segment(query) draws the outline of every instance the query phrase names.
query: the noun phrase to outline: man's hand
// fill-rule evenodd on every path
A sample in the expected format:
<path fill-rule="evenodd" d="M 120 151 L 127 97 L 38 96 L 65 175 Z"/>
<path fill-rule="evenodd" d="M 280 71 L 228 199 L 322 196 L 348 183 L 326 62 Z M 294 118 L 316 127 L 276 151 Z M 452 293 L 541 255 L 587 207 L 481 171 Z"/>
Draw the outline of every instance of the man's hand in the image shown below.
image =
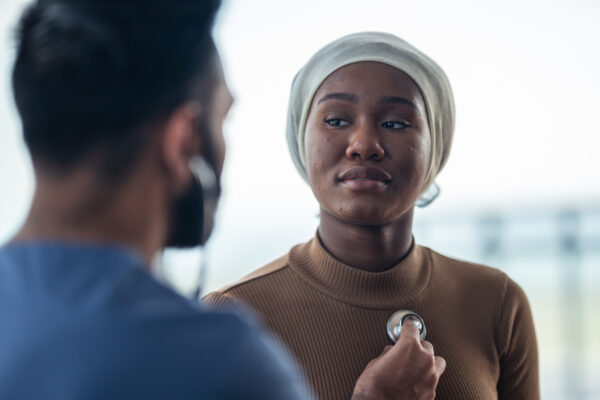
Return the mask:
<path fill-rule="evenodd" d="M 353 395 L 352 400 L 430 400 L 435 398 L 436 389 L 439 379 L 446 367 L 445 359 L 434 355 L 433 345 L 426 341 L 420 342 L 419 330 L 413 321 L 407 318 L 402 327 L 402 331 L 399 340 L 392 346 L 386 346 L 381 355 L 369 363 L 357 381 Z"/>

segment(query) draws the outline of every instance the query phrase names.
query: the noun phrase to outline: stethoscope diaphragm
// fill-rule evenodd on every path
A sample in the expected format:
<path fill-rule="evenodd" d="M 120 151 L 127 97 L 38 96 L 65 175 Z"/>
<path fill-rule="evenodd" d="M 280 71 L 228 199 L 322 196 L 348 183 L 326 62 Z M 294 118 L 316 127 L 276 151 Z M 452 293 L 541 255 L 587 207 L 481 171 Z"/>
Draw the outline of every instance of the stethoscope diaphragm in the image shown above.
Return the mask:
<path fill-rule="evenodd" d="M 419 315 L 412 311 L 408 310 L 399 310 L 391 315 L 387 322 L 387 333 L 391 340 L 395 343 L 400 337 L 402 329 L 402 325 L 406 319 L 412 319 L 416 324 L 419 330 L 420 334 L 420 339 L 421 341 L 425 340 L 426 334 L 426 327 L 423 319 Z"/>

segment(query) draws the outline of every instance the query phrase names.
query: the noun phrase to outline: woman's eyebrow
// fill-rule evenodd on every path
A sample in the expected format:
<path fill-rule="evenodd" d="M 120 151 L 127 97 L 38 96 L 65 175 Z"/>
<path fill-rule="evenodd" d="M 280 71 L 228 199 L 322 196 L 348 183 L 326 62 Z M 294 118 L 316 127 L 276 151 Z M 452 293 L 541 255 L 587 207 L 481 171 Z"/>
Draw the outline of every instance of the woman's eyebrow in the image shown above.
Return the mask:
<path fill-rule="evenodd" d="M 408 99 L 403 97 L 395 96 L 383 96 L 380 100 L 381 105 L 382 104 L 405 104 L 410 106 L 416 109 L 418 109 L 417 105 L 415 103 Z"/>
<path fill-rule="evenodd" d="M 317 104 L 319 104 L 325 101 L 330 100 L 340 100 L 349 102 L 354 103 L 358 103 L 358 96 L 354 95 L 348 93 L 338 92 L 336 93 L 330 93 L 326 95 L 319 99 Z"/>

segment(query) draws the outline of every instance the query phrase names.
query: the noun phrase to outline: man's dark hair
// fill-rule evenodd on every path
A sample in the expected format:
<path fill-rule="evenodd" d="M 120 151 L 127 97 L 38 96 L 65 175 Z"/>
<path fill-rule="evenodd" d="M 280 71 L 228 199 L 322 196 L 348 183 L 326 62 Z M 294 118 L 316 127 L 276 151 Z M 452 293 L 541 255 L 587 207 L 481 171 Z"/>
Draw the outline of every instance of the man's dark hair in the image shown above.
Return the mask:
<path fill-rule="evenodd" d="M 101 151 L 103 167 L 108 175 L 117 176 L 141 152 L 149 138 L 146 128 L 160 122 L 185 101 L 194 97 L 193 91 L 207 75 L 215 56 L 211 33 L 215 13 L 221 0 L 37 0 L 26 9 L 19 23 L 17 33 L 17 54 L 13 72 L 13 87 L 16 104 L 22 120 L 25 141 L 34 159 L 65 170 L 75 165 L 93 152 Z"/>

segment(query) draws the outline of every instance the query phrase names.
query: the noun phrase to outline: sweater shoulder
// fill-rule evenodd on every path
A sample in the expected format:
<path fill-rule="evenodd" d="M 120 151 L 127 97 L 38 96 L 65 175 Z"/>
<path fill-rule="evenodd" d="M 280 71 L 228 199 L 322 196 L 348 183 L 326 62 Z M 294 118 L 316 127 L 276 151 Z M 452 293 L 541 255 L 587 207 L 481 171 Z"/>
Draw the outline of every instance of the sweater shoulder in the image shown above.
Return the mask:
<path fill-rule="evenodd" d="M 444 255 L 427 247 L 421 246 L 422 250 L 428 253 L 428 256 L 437 272 L 448 276 L 449 279 L 452 275 L 458 279 L 470 281 L 472 280 L 480 282 L 483 280 L 490 283 L 496 282 L 505 287 L 509 278 L 505 273 L 497 268 L 481 264 L 458 259 Z"/>
<path fill-rule="evenodd" d="M 239 304 L 238 298 L 237 294 L 244 289 L 252 289 L 256 287 L 261 287 L 267 285 L 271 278 L 275 275 L 286 270 L 289 265 L 288 254 L 278 258 L 259 268 L 238 280 L 215 291 L 210 293 L 203 298 L 203 302 L 210 306 L 215 306 L 238 307 L 244 304 Z"/>
<path fill-rule="evenodd" d="M 456 299 L 463 299 L 467 302 L 475 298 L 480 298 L 479 305 L 483 307 L 492 307 L 488 311 L 496 313 L 500 313 L 509 288 L 519 287 L 516 283 L 510 279 L 508 275 L 499 269 L 484 265 L 453 258 L 439 253 L 428 248 L 423 248 L 428 254 L 432 267 L 432 281 L 434 286 Z"/>
<path fill-rule="evenodd" d="M 502 320 L 501 325 L 506 325 L 513 319 L 515 310 L 528 309 L 529 307 L 527 296 L 522 288 L 504 272 L 498 269 L 484 265 L 456 259 L 441 254 L 427 248 L 423 249 L 428 252 L 433 266 L 435 279 L 438 285 L 442 286 L 455 296 L 461 295 L 471 298 L 479 296 L 481 305 L 486 304 L 490 305 L 495 304 L 494 308 L 498 308 L 498 318 Z"/>
<path fill-rule="evenodd" d="M 232 292 L 239 288 L 250 285 L 259 283 L 259 282 L 269 278 L 273 275 L 286 269 L 289 265 L 288 258 L 288 254 L 280 257 L 255 270 L 237 281 L 220 289 L 219 292 L 224 293 Z"/>

